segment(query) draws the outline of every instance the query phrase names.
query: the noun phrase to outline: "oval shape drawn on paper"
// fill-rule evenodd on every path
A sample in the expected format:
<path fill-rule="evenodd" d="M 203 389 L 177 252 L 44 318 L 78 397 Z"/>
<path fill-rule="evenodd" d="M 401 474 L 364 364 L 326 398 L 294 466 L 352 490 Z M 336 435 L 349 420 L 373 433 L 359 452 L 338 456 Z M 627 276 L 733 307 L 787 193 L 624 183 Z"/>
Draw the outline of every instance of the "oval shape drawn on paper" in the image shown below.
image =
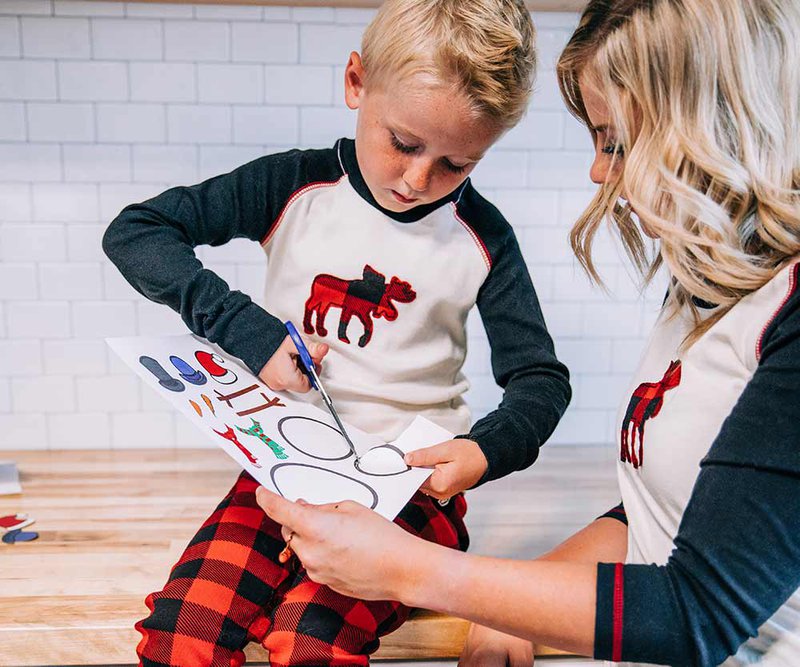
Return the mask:
<path fill-rule="evenodd" d="M 402 474 L 410 470 L 410 467 L 405 463 L 403 451 L 391 444 L 385 444 L 371 448 L 358 459 L 354 463 L 355 468 L 364 474 L 372 476 L 392 476 Z"/>
<path fill-rule="evenodd" d="M 282 418 L 278 423 L 278 429 L 285 442 L 293 448 L 302 453 L 317 460 L 330 461 L 343 460 L 352 455 L 348 444 L 338 429 L 321 421 L 308 417 L 295 415 Z"/>
<path fill-rule="evenodd" d="M 270 474 L 273 484 L 282 496 L 292 501 L 302 498 L 311 504 L 322 504 L 352 500 L 373 510 L 377 506 L 378 496 L 374 489 L 365 483 L 340 473 L 316 466 L 298 463 L 279 463 L 271 469 Z"/>

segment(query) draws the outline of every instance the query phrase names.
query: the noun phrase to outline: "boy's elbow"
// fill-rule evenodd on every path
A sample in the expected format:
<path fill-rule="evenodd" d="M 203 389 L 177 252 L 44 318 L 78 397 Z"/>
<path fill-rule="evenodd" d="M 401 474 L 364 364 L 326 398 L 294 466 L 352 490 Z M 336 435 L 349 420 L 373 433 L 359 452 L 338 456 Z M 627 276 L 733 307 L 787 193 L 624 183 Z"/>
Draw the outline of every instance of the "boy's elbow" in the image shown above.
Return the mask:
<path fill-rule="evenodd" d="M 563 416 L 572 399 L 572 388 L 569 379 L 569 375 L 564 366 L 564 373 L 554 375 L 550 394 L 553 402 L 557 407 L 559 418 Z"/>
<path fill-rule="evenodd" d="M 555 358 L 549 369 L 549 374 L 552 379 L 552 388 L 551 393 L 555 396 L 560 397 L 561 413 L 565 411 L 572 399 L 572 390 L 570 382 L 570 374 L 566 365 L 556 359 Z"/>
<path fill-rule="evenodd" d="M 562 414 L 566 409 L 569 405 L 571 401 L 573 392 L 569 380 L 568 376 L 565 376 L 561 383 L 562 387 L 563 401 L 563 409 Z"/>
<path fill-rule="evenodd" d="M 119 265 L 124 256 L 124 250 L 128 245 L 127 238 L 129 230 L 129 222 L 125 216 L 125 209 L 109 224 L 104 233 L 101 242 L 102 249 L 105 254 L 115 265 Z"/>
<path fill-rule="evenodd" d="M 103 251 L 108 258 L 113 262 L 115 251 L 118 246 L 117 233 L 115 226 L 118 220 L 114 220 L 106 229 L 103 235 L 101 243 Z"/>

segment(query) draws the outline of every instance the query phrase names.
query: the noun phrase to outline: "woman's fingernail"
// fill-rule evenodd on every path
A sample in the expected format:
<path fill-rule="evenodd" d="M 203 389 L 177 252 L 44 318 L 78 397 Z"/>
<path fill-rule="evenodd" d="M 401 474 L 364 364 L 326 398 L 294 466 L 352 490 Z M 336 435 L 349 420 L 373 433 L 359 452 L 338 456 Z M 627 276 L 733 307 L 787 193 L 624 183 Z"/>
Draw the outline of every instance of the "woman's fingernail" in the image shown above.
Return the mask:
<path fill-rule="evenodd" d="M 407 465 L 413 465 L 414 461 L 414 457 L 409 454 L 404 455 L 404 460 Z"/>

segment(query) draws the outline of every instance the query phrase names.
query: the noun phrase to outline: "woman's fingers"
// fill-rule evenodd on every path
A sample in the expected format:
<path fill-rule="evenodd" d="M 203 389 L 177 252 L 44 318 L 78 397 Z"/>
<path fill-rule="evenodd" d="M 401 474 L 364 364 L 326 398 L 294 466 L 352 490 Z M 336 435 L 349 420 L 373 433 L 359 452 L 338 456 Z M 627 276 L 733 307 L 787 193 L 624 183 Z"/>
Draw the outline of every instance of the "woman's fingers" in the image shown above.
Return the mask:
<path fill-rule="evenodd" d="M 295 533 L 301 532 L 303 513 L 308 511 L 308 507 L 303 507 L 272 492 L 261 486 L 256 491 L 256 498 L 257 502 L 265 512 L 271 518 L 277 523 Z"/>

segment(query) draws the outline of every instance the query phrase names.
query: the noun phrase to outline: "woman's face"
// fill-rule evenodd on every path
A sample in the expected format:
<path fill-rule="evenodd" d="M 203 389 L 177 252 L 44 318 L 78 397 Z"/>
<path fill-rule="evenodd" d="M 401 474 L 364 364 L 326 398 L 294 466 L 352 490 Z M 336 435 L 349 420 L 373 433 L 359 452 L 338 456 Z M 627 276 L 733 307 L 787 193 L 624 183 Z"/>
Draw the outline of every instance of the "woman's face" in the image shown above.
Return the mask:
<path fill-rule="evenodd" d="M 619 176 L 624 158 L 624 150 L 617 137 L 617 132 L 612 123 L 610 111 L 605 99 L 584 74 L 579 80 L 580 90 L 590 123 L 590 128 L 595 138 L 595 156 L 590 171 L 590 177 L 593 182 L 600 185 Z"/>
<path fill-rule="evenodd" d="M 625 157 L 625 149 L 619 140 L 618 132 L 612 121 L 612 116 L 606 100 L 585 75 L 579 78 L 579 84 L 581 93 L 595 141 L 595 156 L 590 169 L 590 177 L 593 182 L 599 185 L 615 180 L 621 176 Z M 657 238 L 657 234 L 640 221 L 640 226 L 643 232 L 651 238 Z M 623 197 L 628 197 L 623 190 Z"/>

